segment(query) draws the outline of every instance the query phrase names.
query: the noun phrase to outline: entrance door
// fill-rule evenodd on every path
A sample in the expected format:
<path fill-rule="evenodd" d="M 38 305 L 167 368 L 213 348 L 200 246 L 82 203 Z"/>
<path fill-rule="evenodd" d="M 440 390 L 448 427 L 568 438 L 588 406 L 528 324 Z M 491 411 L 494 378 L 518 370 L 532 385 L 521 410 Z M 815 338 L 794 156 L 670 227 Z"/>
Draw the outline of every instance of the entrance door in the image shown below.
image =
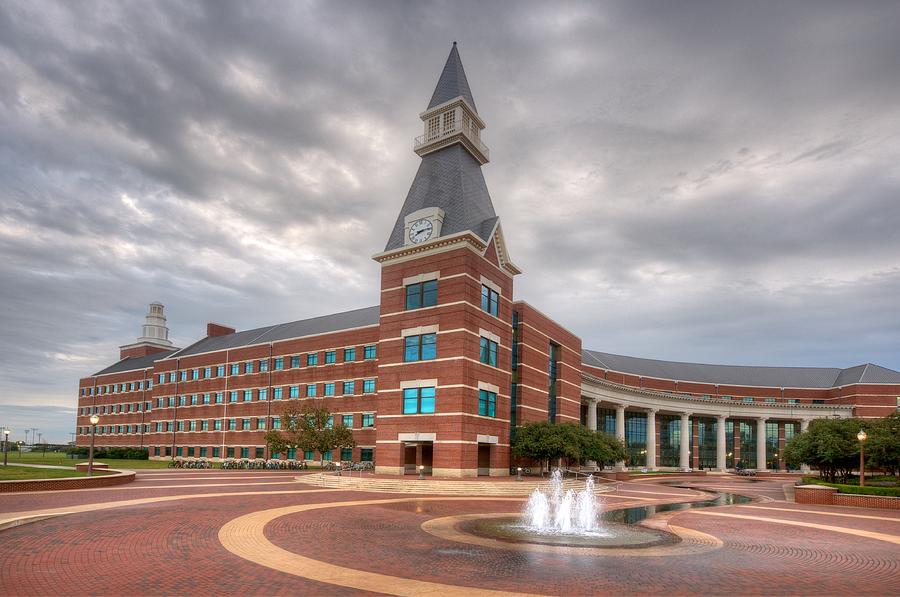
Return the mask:
<path fill-rule="evenodd" d="M 424 474 L 432 474 L 433 454 L 433 446 L 432 442 L 418 442 L 414 443 L 404 443 L 404 474 L 418 474 L 418 466 L 424 466 Z"/>
<path fill-rule="evenodd" d="M 490 468 L 491 444 L 478 444 L 478 476 L 488 476 L 490 473 Z"/>

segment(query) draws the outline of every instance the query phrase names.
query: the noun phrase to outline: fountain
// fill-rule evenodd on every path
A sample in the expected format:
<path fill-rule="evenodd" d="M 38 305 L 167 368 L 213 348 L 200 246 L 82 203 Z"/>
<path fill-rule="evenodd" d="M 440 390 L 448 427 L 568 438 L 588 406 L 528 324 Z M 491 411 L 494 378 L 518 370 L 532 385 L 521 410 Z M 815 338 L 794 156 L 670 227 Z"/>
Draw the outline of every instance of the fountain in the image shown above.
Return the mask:
<path fill-rule="evenodd" d="M 535 488 L 527 502 L 521 522 L 529 531 L 540 534 L 562 534 L 583 535 L 603 533 L 598 516 L 600 508 L 596 497 L 593 476 L 588 476 L 583 489 L 577 493 L 572 489 L 563 490 L 561 470 L 557 469 L 552 473 L 548 489 Z"/>

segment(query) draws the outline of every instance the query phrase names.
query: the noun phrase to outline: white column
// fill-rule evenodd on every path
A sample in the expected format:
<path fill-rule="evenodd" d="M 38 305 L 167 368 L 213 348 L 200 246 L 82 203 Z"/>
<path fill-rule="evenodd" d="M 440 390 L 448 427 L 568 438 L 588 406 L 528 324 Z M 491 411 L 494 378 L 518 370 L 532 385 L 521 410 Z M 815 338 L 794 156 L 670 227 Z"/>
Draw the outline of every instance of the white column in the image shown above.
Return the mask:
<path fill-rule="evenodd" d="M 757 439 L 756 452 L 757 464 L 756 469 L 760 471 L 766 470 L 766 418 L 761 417 L 757 419 Z"/>
<path fill-rule="evenodd" d="M 727 470 L 726 427 L 726 415 L 719 415 L 717 418 L 717 440 L 716 444 L 717 454 L 717 469 L 723 472 Z"/>
<path fill-rule="evenodd" d="M 588 406 L 587 413 L 587 427 L 592 431 L 597 431 L 597 405 L 598 401 L 594 399 L 589 399 L 587 405 Z"/>
<path fill-rule="evenodd" d="M 616 438 L 622 441 L 625 441 L 625 405 L 616 405 L 616 423 L 615 432 Z M 626 470 L 625 461 L 618 461 L 616 465 L 617 470 Z"/>
<path fill-rule="evenodd" d="M 681 413 L 680 440 L 680 461 L 679 465 L 682 470 L 688 470 L 690 467 L 690 454 L 689 450 L 690 446 L 690 430 L 689 423 L 691 413 Z"/>
<path fill-rule="evenodd" d="M 657 409 L 649 409 L 647 413 L 647 420 L 646 431 L 647 435 L 646 448 L 646 467 L 650 470 L 656 470 L 656 419 Z"/>
<path fill-rule="evenodd" d="M 597 409 L 598 401 L 595 399 L 589 399 L 587 405 L 587 427 L 592 431 L 597 432 Z M 597 462 L 592 460 L 587 460 L 585 463 L 587 467 L 597 468 Z"/>
<path fill-rule="evenodd" d="M 810 420 L 808 419 L 801 419 L 800 423 L 800 427 L 801 433 L 807 431 L 809 426 Z M 801 473 L 810 473 L 811 470 L 808 464 L 802 463 L 800 467 Z"/>

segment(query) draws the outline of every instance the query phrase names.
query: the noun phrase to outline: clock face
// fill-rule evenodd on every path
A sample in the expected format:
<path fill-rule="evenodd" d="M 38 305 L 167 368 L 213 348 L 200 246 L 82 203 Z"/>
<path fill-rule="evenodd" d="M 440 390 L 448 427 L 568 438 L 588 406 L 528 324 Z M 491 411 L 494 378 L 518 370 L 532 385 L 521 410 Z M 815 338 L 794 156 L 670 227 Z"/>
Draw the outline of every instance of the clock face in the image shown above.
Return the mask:
<path fill-rule="evenodd" d="M 416 244 L 424 242 L 431 238 L 433 231 L 433 223 L 428 219 L 420 219 L 411 224 L 408 235 L 411 242 Z"/>

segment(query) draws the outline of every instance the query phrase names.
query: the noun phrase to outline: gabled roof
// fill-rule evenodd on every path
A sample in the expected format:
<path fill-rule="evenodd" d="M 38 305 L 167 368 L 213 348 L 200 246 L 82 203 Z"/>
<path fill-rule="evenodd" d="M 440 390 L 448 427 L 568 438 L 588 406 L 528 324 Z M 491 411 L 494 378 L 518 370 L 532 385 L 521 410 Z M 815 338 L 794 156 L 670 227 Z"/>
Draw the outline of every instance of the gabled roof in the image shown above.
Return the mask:
<path fill-rule="evenodd" d="M 900 373 L 880 366 L 869 364 L 845 369 L 835 368 L 748 366 L 719 365 L 666 361 L 626 356 L 589 350 L 583 350 L 582 362 L 586 365 L 645 377 L 726 385 L 807 388 L 830 388 L 856 383 L 900 383 Z"/>
<path fill-rule="evenodd" d="M 356 328 L 377 325 L 380 319 L 380 305 L 286 323 L 272 325 L 238 332 L 222 336 L 207 337 L 179 351 L 170 354 L 171 357 L 179 357 L 283 340 Z"/>
<path fill-rule="evenodd" d="M 477 113 L 475 104 L 458 52 L 456 42 L 453 42 L 452 48 L 428 106 L 429 109 L 461 96 L 468 101 L 472 108 Z"/>
<path fill-rule="evenodd" d="M 442 227 L 441 237 L 470 230 L 486 241 L 494 226 L 496 215 L 479 163 L 461 144 L 457 143 L 424 156 L 386 245 L 385 251 L 396 249 L 404 246 L 404 229 L 406 216 L 425 207 L 438 207 L 444 210 L 445 216 Z"/>
<path fill-rule="evenodd" d="M 96 376 L 135 370 L 140 370 L 152 367 L 154 362 L 165 358 L 173 354 L 176 350 L 166 350 L 160 352 L 138 357 L 127 357 L 112 365 L 94 374 Z"/>

